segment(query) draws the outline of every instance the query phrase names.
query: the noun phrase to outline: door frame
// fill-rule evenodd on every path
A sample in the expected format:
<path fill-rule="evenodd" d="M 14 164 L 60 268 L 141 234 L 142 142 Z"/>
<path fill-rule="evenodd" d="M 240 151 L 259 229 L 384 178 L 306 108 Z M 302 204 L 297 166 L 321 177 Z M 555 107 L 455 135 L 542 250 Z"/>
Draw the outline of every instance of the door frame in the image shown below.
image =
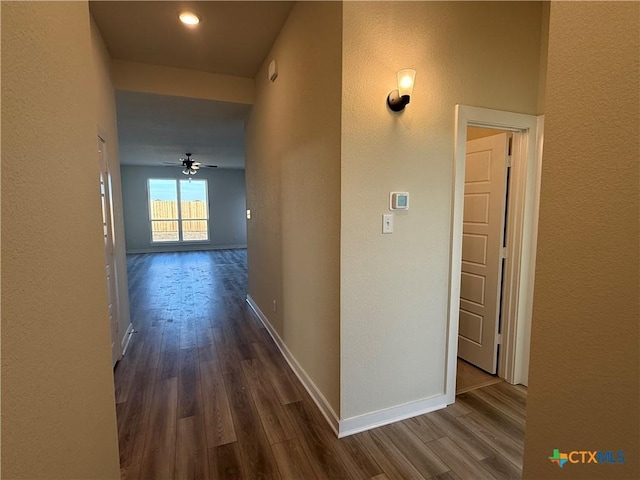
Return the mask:
<path fill-rule="evenodd" d="M 498 375 L 513 384 L 528 384 L 529 345 L 531 326 L 539 202 L 544 117 L 501 111 L 457 104 L 455 108 L 455 132 L 449 279 L 448 332 L 445 384 L 445 393 L 447 405 L 455 402 L 459 317 L 464 191 L 467 131 L 468 126 L 499 129 L 514 132 L 512 155 L 511 185 L 508 216 L 507 255 L 503 280 L 503 312 L 505 316 L 502 327 L 502 338 L 498 368 Z"/>
<path fill-rule="evenodd" d="M 114 292 L 113 290 L 112 294 L 113 311 L 115 312 L 115 339 L 116 357 L 114 365 L 122 358 L 126 347 L 120 339 L 120 305 L 118 277 L 118 269 L 115 254 L 115 240 L 114 217 L 111 176 L 107 146 L 108 142 L 106 132 L 98 126 L 97 140 L 102 148 L 102 162 L 98 159 L 100 175 L 106 174 L 105 179 L 105 190 L 108 195 L 108 203 L 107 207 L 108 215 L 107 221 L 110 232 L 110 238 L 111 262 Z M 105 253 L 105 266 L 110 262 Z M 102 163 L 104 163 L 105 170 L 103 173 L 103 167 Z M 109 326 L 111 332 L 111 323 Z"/>

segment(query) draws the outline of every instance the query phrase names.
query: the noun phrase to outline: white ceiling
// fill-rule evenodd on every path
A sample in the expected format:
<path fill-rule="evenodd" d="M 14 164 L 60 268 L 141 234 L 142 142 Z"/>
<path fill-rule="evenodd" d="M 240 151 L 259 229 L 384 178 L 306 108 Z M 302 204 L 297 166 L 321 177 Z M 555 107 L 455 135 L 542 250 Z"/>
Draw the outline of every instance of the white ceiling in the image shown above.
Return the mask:
<path fill-rule="evenodd" d="M 163 162 L 178 162 L 188 152 L 193 153 L 194 160 L 207 164 L 216 165 L 220 168 L 244 168 L 244 121 L 250 110 L 250 105 L 123 91 L 116 91 L 116 102 L 121 164 L 130 165 L 163 166 Z"/>
<path fill-rule="evenodd" d="M 253 78 L 270 49 L 295 2 L 265 1 L 207 1 L 185 2 L 163 1 L 90 1 L 90 10 L 112 58 L 143 63 Z M 216 101 L 121 91 L 116 91 L 116 101 L 121 163 L 127 165 L 147 165 L 160 166 L 167 161 L 179 162 L 186 152 L 193 152 L 193 158 L 201 163 L 217 165 L 221 168 L 244 168 L 244 123 L 251 106 Z M 202 22 L 195 28 L 187 28 L 178 21 L 178 12 L 189 9 L 200 16 Z"/>

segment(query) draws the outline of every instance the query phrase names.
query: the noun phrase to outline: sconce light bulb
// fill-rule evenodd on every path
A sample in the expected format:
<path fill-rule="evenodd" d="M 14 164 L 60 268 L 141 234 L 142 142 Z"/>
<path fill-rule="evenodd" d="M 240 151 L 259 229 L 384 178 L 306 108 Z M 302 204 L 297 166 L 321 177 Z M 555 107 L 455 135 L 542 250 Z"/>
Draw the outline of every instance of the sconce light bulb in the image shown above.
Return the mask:
<path fill-rule="evenodd" d="M 412 80 L 410 76 L 406 75 L 404 76 L 403 76 L 400 83 L 400 87 L 403 89 L 407 89 L 411 87 L 412 83 Z"/>
<path fill-rule="evenodd" d="M 397 74 L 398 88 L 400 96 L 411 95 L 413 90 L 416 72 L 415 70 L 411 69 L 402 69 Z"/>
<path fill-rule="evenodd" d="M 410 102 L 415 79 L 416 71 L 412 69 L 404 69 L 397 72 L 397 80 L 398 90 L 392 90 L 387 98 L 387 104 L 390 109 L 395 112 L 402 111 Z"/>

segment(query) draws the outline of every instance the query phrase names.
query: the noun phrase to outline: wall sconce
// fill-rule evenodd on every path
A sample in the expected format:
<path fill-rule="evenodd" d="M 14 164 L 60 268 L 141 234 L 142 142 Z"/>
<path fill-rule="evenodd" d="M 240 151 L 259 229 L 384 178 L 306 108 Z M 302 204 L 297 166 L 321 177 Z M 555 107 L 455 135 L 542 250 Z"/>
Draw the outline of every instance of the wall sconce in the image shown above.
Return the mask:
<path fill-rule="evenodd" d="M 390 109 L 395 112 L 402 111 L 406 105 L 410 103 L 410 97 L 412 93 L 415 79 L 416 71 L 412 69 L 405 69 L 398 71 L 397 76 L 398 89 L 390 92 L 387 99 L 387 103 Z"/>

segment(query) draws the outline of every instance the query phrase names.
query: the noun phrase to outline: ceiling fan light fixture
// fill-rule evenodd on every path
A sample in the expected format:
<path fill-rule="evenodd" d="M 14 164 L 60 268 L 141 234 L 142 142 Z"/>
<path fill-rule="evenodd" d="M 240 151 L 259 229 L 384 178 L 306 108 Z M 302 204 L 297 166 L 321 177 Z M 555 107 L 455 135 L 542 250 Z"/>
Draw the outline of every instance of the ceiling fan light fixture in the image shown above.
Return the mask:
<path fill-rule="evenodd" d="M 195 175 L 198 171 L 200 167 L 201 163 L 195 161 L 191 159 L 191 153 L 186 153 L 186 158 L 181 159 L 184 169 L 182 172 L 183 174 L 188 176 L 191 175 Z"/>
<path fill-rule="evenodd" d="M 197 25 L 200 23 L 200 19 L 197 15 L 192 12 L 188 11 L 184 11 L 179 14 L 179 18 L 182 23 L 188 26 L 192 27 Z"/>

